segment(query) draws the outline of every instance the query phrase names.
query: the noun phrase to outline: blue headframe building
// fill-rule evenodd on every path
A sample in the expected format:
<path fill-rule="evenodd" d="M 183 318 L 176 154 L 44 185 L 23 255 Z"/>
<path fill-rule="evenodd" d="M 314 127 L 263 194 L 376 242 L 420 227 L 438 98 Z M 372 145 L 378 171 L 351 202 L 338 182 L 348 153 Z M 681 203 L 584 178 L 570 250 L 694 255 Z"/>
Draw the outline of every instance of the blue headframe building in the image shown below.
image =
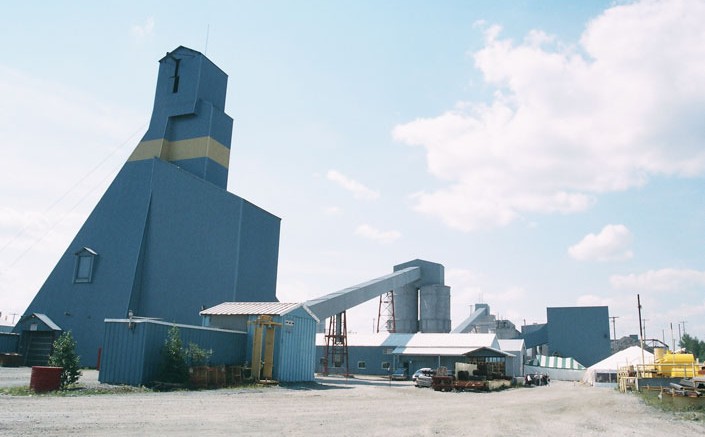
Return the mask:
<path fill-rule="evenodd" d="M 233 121 L 224 111 L 227 82 L 227 75 L 201 53 L 180 46 L 160 60 L 153 112 L 148 130 L 56 265 L 14 329 L 23 335 L 20 348 L 30 366 L 33 354 L 33 336 L 38 339 L 45 324 L 36 321 L 49 320 L 52 330 L 71 331 L 77 343 L 82 365 L 96 366 L 102 345 L 105 319 L 132 317 L 156 318 L 167 322 L 200 325 L 199 311 L 224 302 L 275 302 L 280 226 L 280 218 L 227 191 L 227 184 Z"/>

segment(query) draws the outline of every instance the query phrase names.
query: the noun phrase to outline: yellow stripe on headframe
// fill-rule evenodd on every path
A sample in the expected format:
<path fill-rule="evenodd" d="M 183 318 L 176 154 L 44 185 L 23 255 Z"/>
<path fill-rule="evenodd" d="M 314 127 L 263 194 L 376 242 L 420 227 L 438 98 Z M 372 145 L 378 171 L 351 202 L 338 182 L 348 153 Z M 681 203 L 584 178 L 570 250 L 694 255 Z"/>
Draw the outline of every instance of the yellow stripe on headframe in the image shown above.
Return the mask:
<path fill-rule="evenodd" d="M 212 137 L 207 136 L 185 140 L 171 141 L 163 139 L 144 141 L 140 142 L 127 161 L 137 161 L 149 159 L 156 157 L 168 161 L 176 161 L 199 158 L 208 158 L 226 168 L 229 168 L 229 160 L 230 150 Z"/>

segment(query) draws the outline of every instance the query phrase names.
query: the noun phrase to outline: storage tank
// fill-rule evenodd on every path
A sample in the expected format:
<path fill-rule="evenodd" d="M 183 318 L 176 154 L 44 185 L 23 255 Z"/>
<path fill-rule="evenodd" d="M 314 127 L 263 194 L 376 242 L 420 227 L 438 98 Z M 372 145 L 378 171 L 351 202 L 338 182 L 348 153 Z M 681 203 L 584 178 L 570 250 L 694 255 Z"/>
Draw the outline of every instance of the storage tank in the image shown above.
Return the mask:
<path fill-rule="evenodd" d="M 657 374 L 658 373 L 667 377 L 675 378 L 694 377 L 696 372 L 694 355 L 687 353 L 673 353 L 667 352 L 662 358 L 656 361 Z"/>
<path fill-rule="evenodd" d="M 394 290 L 394 297 L 396 328 L 397 333 L 435 332 L 440 333 L 450 332 L 450 293 L 449 288 L 444 286 L 444 268 L 441 264 L 417 259 L 394 266 L 394 272 L 411 267 L 417 267 L 421 269 L 421 277 L 417 283 Z M 419 300 L 420 290 L 426 289 L 427 303 L 421 306 L 424 315 L 419 317 Z"/>
<path fill-rule="evenodd" d="M 655 347 L 653 351 L 654 354 L 654 358 L 655 362 L 659 362 L 663 358 L 667 351 L 667 349 L 663 347 Z"/>
<path fill-rule="evenodd" d="M 450 308 L 450 286 L 437 284 L 425 285 L 420 288 L 419 297 L 419 331 L 426 333 L 449 333 L 451 329 Z"/>
<path fill-rule="evenodd" d="M 394 290 L 394 305 L 396 333 L 414 333 L 418 332 L 418 290 L 416 285 L 411 284 Z"/>

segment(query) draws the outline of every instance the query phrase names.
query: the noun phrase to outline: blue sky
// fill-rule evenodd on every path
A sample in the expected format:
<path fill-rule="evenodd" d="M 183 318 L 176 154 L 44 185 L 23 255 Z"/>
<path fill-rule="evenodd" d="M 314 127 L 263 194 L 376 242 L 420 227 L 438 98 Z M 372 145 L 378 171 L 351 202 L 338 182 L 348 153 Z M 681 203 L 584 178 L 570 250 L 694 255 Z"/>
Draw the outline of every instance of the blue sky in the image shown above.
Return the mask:
<path fill-rule="evenodd" d="M 517 325 L 545 322 L 546 306 L 609 305 L 618 337 L 638 333 L 637 294 L 641 296 L 647 336 L 671 341 L 671 324 L 705 340 L 705 212 L 703 180 L 705 173 L 705 45 L 705 4 L 680 0 L 635 2 L 485 1 L 463 2 L 197 2 L 168 6 L 154 2 L 75 2 L 71 5 L 7 5 L 0 19 L 0 37 L 5 43 L 0 65 L 0 126 L 5 151 L 0 169 L 0 324 L 12 313 L 22 313 L 147 127 L 153 100 L 158 58 L 181 44 L 205 53 L 230 76 L 226 111 L 235 121 L 228 189 L 282 218 L 278 295 L 281 301 L 303 301 L 389 273 L 396 264 L 419 258 L 444 264 L 452 295 L 454 327 L 481 301 Z M 371 302 L 349 311 L 349 326 L 356 332 L 371 332 L 378 304 Z"/>

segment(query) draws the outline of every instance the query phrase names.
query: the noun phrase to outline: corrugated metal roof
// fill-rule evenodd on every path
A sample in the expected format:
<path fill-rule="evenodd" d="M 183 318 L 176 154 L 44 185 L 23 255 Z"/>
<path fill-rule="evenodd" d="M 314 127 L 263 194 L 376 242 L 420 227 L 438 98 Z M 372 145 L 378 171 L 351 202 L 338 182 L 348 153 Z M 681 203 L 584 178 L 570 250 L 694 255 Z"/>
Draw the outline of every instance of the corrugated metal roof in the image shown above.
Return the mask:
<path fill-rule="evenodd" d="M 455 333 L 426 333 L 406 334 L 396 333 L 392 334 L 388 333 L 377 333 L 375 334 L 348 334 L 347 340 L 348 346 L 367 347 L 401 347 L 424 348 L 461 348 L 467 351 L 476 349 L 482 347 L 486 347 L 496 349 L 500 349 L 495 334 Z M 316 341 L 316 345 L 325 345 L 325 339 L 324 334 L 318 333 Z"/>
<path fill-rule="evenodd" d="M 33 316 L 35 316 L 48 326 L 51 329 L 57 331 L 61 331 L 63 330 L 46 315 L 41 313 L 33 313 Z"/>
<path fill-rule="evenodd" d="M 394 349 L 393 354 L 398 354 L 422 356 L 461 356 L 473 351 L 475 349 L 469 348 L 439 347 L 398 347 Z"/>
<path fill-rule="evenodd" d="M 282 315 L 301 306 L 301 304 L 297 303 L 267 302 L 225 302 L 215 306 L 204 310 L 199 313 L 201 315 L 258 315 L 262 314 L 271 315 Z"/>
<path fill-rule="evenodd" d="M 490 347 L 420 347 L 396 347 L 392 353 L 402 355 L 431 356 L 461 356 L 470 354 L 482 350 L 489 351 L 497 355 L 508 357 L 513 357 L 513 354 Z"/>
<path fill-rule="evenodd" d="M 477 334 L 469 333 L 419 333 L 413 335 L 409 342 L 404 346 L 413 347 L 450 347 L 467 348 L 490 347 L 495 347 L 499 349 L 495 334 L 487 334 L 481 333 Z"/>

